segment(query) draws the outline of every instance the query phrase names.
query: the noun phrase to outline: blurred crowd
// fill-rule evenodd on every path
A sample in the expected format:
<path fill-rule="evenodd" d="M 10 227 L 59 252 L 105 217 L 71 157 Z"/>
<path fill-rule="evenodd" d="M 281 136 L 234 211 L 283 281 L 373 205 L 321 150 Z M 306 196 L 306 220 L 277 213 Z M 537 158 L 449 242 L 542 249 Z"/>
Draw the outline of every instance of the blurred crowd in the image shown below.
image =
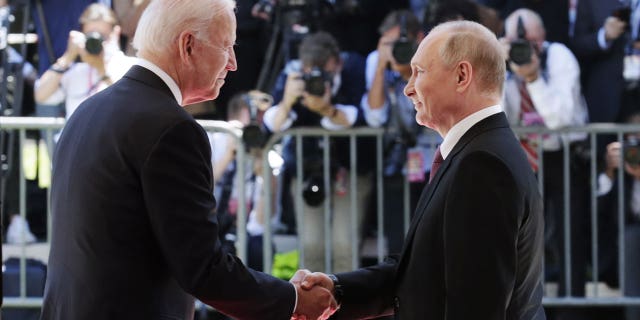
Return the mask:
<path fill-rule="evenodd" d="M 370 160 L 377 146 L 373 138 L 358 137 L 356 172 L 358 207 L 356 220 L 350 218 L 349 176 L 353 178 L 348 139 L 309 137 L 298 140 L 285 136 L 278 153 L 282 161 L 269 186 L 264 186 L 261 147 L 269 135 L 297 127 L 316 127 L 334 131 L 361 127 L 384 128 L 383 153 L 384 236 L 388 253 L 400 252 L 403 240 L 404 182 L 408 179 L 411 210 L 428 178 L 433 153 L 441 138 L 417 125 L 413 105 L 402 92 L 412 72 L 410 61 L 416 47 L 434 25 L 449 20 L 474 20 L 492 29 L 503 44 L 508 73 L 504 87 L 503 108 L 512 126 L 557 129 L 595 123 L 640 123 L 640 0 L 404 0 L 339 0 L 335 1 L 237 0 L 237 72 L 230 73 L 218 100 L 186 107 L 196 118 L 225 120 L 255 137 L 247 142 L 249 163 L 235 162 L 236 139 L 222 133 L 210 134 L 222 240 L 233 250 L 237 207 L 245 204 L 248 210 L 249 266 L 262 269 L 262 235 L 267 222 L 276 232 L 299 235 L 305 249 L 304 266 L 312 270 L 351 271 L 351 232 L 356 229 L 359 240 L 376 235 L 375 162 Z M 625 295 L 640 296 L 640 176 L 639 133 L 626 135 L 621 142 L 613 135 L 599 135 L 595 145 L 590 145 L 586 134 L 556 135 L 524 135 L 520 137 L 532 168 L 543 181 L 546 228 L 546 279 L 559 283 L 559 295 L 584 296 L 591 260 L 591 200 L 594 195 L 598 204 L 599 277 L 612 287 L 619 287 L 618 194 L 624 191 L 625 257 Z M 119 80 L 136 60 L 130 44 L 136 24 L 149 0 L 66 1 L 64 7 L 55 1 L 0 1 L 2 74 L 15 77 L 2 76 L 3 101 L 0 110 L 3 116 L 71 116 L 81 101 Z M 330 201 L 332 248 L 330 262 L 325 260 L 324 202 Z M 10 225 L 17 211 L 17 188 L 6 193 L 4 226 Z M 264 217 L 263 187 L 276 189 L 271 217 Z M 330 148 L 330 186 L 323 187 L 323 149 Z M 46 223 L 36 219 L 31 221 L 33 238 L 45 238 Z M 22 43 L 7 35 L 36 32 L 38 43 Z M 588 152 L 595 147 L 598 176 L 591 180 Z M 236 188 L 237 166 L 245 166 L 246 190 Z M 557 319 L 588 319 L 582 310 L 568 310 Z M 570 147 L 570 172 L 565 172 L 563 153 L 565 145 Z M 564 198 L 570 197 L 570 226 L 566 226 Z M 16 172 L 2 172 L 7 184 L 17 183 Z M 638 308 L 628 308 L 625 319 L 640 319 Z M 294 211 L 294 198 L 304 197 L 303 212 Z M 565 230 L 571 230 L 571 248 L 564 247 Z M 297 178 L 296 163 L 304 162 L 303 177 Z M 297 159 L 296 142 L 301 142 L 303 159 Z M 571 281 L 566 281 L 564 267 L 571 266 Z M 246 204 L 237 203 L 240 191 L 246 195 Z M 597 181 L 597 195 L 591 194 L 591 181 Z M 11 227 L 5 233 L 7 240 L 12 236 Z"/>

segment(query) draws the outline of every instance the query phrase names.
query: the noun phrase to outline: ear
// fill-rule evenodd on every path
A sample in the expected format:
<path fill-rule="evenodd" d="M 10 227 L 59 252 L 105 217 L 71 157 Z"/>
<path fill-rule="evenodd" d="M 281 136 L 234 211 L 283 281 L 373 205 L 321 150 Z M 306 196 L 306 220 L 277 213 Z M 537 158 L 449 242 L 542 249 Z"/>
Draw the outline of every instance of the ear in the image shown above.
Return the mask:
<path fill-rule="evenodd" d="M 194 46 L 194 42 L 195 38 L 193 34 L 188 31 L 183 31 L 178 37 L 178 51 L 181 61 L 188 63 L 190 61 Z"/>
<path fill-rule="evenodd" d="M 456 91 L 461 93 L 466 91 L 470 85 L 473 78 L 473 69 L 471 63 L 463 60 L 457 64 L 455 71 L 456 81 Z"/>

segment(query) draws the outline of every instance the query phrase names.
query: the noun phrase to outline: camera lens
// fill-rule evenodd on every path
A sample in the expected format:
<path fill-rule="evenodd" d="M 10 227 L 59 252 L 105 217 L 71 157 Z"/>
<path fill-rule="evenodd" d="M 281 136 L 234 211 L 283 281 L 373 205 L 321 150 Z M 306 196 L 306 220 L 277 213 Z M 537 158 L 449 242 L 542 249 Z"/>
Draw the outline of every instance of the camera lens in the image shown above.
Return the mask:
<path fill-rule="evenodd" d="M 309 206 L 316 207 L 320 206 L 323 202 L 326 196 L 325 189 L 323 181 L 322 176 L 314 174 L 310 176 L 304 181 L 303 188 L 302 196 L 305 201 Z"/>
<path fill-rule="evenodd" d="M 623 148 L 624 161 L 631 165 L 640 165 L 640 143 L 635 139 L 630 139 L 624 143 Z"/>
<path fill-rule="evenodd" d="M 326 76 L 324 72 L 318 67 L 315 67 L 308 73 L 303 74 L 303 78 L 305 85 L 305 91 L 312 95 L 319 96 L 323 96 L 325 92 L 325 88 Z"/>
<path fill-rule="evenodd" d="M 393 57 L 398 64 L 404 65 L 409 64 L 411 59 L 415 52 L 415 45 L 406 38 L 400 38 L 393 44 L 392 53 Z"/>
<path fill-rule="evenodd" d="M 262 148 L 264 145 L 266 136 L 265 135 L 260 127 L 257 123 L 251 123 L 244 128 L 242 138 L 245 145 L 248 149 L 255 148 Z"/>
<path fill-rule="evenodd" d="M 102 36 L 99 32 L 91 32 L 85 35 L 86 37 L 85 48 L 88 53 L 94 55 L 98 55 L 102 52 L 103 48 L 102 44 L 104 40 Z"/>
<path fill-rule="evenodd" d="M 532 49 L 529 41 L 521 39 L 519 39 L 512 42 L 510 46 L 509 55 L 509 59 L 513 62 L 518 65 L 522 65 L 527 64 L 531 62 Z"/>

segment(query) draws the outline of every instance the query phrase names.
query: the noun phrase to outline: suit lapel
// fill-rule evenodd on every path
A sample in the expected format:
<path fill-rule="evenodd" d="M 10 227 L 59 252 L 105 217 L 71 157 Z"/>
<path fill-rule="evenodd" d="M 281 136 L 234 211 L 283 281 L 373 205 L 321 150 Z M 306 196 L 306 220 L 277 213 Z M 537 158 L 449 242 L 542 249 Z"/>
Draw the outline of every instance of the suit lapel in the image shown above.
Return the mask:
<path fill-rule="evenodd" d="M 134 65 L 129 70 L 124 76 L 124 78 L 144 83 L 158 90 L 167 95 L 173 99 L 175 99 L 172 92 L 168 86 L 161 78 L 151 71 L 143 67 L 138 65 Z"/>
<path fill-rule="evenodd" d="M 500 113 L 490 116 L 473 125 L 461 138 L 441 165 L 433 179 L 424 189 L 418 203 L 409 229 L 405 239 L 402 252 L 398 266 L 398 276 L 404 271 L 404 265 L 406 264 L 417 228 L 430 202 L 432 197 L 442 178 L 454 160 L 456 155 L 462 151 L 476 136 L 488 130 L 503 127 L 509 127 L 504 111 Z"/>

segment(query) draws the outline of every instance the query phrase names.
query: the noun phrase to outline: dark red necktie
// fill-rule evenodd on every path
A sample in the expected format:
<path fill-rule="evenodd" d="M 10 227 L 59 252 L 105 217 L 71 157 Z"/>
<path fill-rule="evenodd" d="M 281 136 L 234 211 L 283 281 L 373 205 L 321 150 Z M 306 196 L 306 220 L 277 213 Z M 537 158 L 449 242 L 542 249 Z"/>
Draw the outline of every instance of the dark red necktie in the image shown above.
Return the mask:
<path fill-rule="evenodd" d="M 429 184 L 430 183 L 437 172 L 441 164 L 444 160 L 441 154 L 439 147 L 436 150 L 431 168 L 429 180 Z"/>

